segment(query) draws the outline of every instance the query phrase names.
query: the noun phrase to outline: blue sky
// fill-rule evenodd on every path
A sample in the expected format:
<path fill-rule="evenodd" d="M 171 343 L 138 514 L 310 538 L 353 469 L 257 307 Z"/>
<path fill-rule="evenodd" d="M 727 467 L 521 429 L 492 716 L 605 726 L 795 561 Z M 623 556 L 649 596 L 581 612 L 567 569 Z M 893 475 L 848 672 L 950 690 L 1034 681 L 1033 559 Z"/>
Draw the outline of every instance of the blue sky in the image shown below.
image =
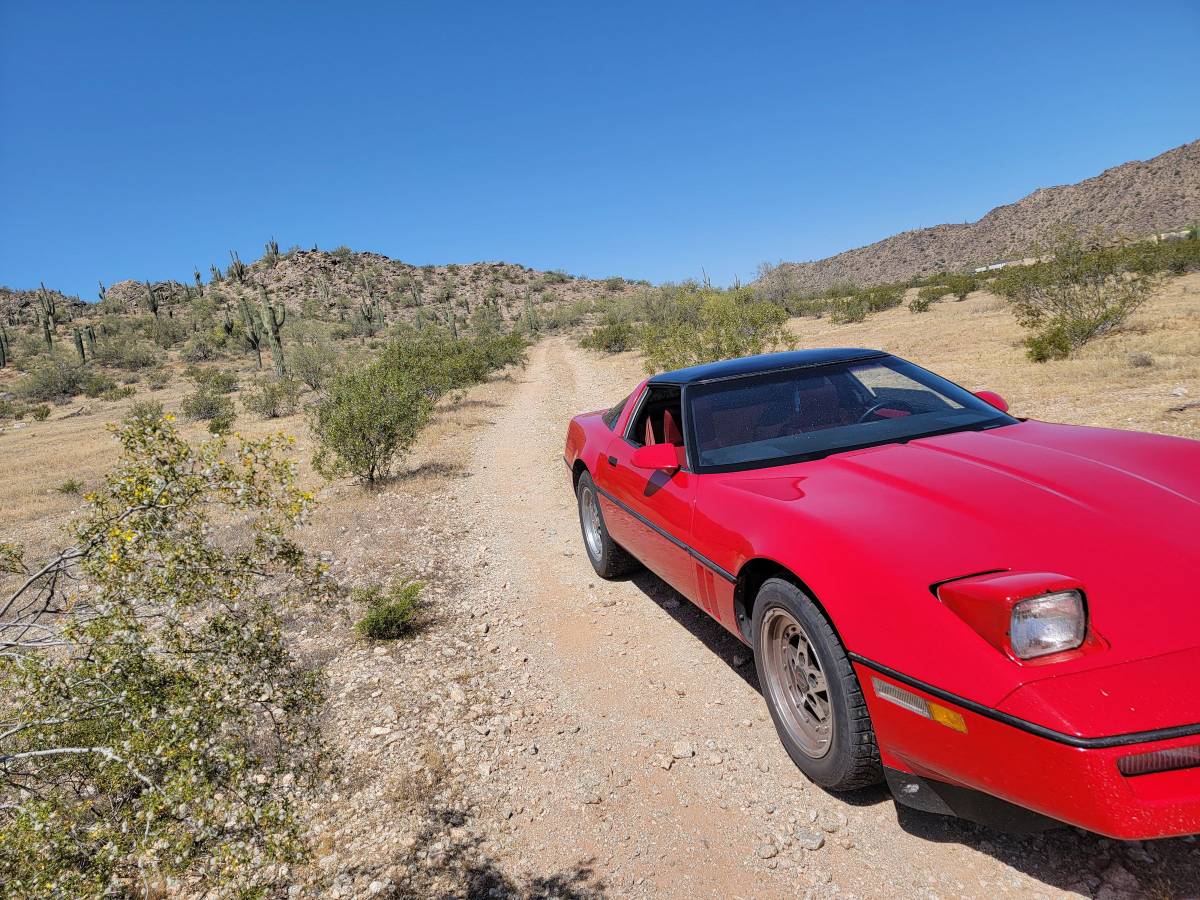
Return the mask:
<path fill-rule="evenodd" d="M 576 3 L 55 3 L 0 0 L 0 283 L 26 288 L 42 281 L 92 300 L 98 279 L 186 277 L 238 249 L 245 260 L 259 256 L 264 242 L 373 250 L 414 263 L 501 259 L 599 277 L 615 274 L 661 282 L 708 274 L 718 283 L 751 278 L 759 261 L 815 259 L 910 228 L 973 219 L 1040 186 L 1076 181 L 1129 159 L 1149 157 L 1200 136 L 1200 2 L 1164 0 L 1151 8 L 1121 3 Z"/>

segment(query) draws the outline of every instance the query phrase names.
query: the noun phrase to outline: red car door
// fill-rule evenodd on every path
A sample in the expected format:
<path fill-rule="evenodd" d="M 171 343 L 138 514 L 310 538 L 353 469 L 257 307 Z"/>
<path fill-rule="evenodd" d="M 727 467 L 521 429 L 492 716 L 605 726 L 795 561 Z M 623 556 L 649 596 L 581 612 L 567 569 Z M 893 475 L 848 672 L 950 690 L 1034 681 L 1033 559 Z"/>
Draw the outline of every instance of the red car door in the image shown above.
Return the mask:
<path fill-rule="evenodd" d="M 598 467 L 598 485 L 605 500 L 605 519 L 612 537 L 650 569 L 690 599 L 695 600 L 698 588 L 694 561 L 687 549 L 690 540 L 697 476 L 683 468 L 674 471 L 641 469 L 632 465 L 631 457 L 646 439 L 682 444 L 682 437 L 669 411 L 656 426 L 660 433 L 638 442 L 614 435 Z"/>

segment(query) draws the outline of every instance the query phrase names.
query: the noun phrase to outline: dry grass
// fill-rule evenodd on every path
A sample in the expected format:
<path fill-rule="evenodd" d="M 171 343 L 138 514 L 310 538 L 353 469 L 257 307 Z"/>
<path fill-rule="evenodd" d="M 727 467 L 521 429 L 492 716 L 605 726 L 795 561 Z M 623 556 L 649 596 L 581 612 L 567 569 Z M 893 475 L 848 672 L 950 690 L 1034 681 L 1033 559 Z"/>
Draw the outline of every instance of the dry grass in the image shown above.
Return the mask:
<path fill-rule="evenodd" d="M 1085 346 L 1074 359 L 1036 364 L 1027 360 L 1021 343 L 1025 335 L 1001 299 L 980 291 L 962 302 L 942 301 L 923 314 L 913 314 L 903 307 L 878 314 L 861 323 L 835 326 L 826 319 L 795 319 L 790 323 L 801 347 L 860 346 L 879 348 L 914 361 L 973 390 L 992 389 L 1006 397 L 1015 415 L 1053 421 L 1142 430 L 1200 438 L 1200 406 L 1175 413 L 1169 408 L 1200 399 L 1200 274 L 1165 281 L 1133 318 L 1126 329 Z M 1149 354 L 1153 364 L 1139 367 L 1130 360 L 1137 353 Z"/>

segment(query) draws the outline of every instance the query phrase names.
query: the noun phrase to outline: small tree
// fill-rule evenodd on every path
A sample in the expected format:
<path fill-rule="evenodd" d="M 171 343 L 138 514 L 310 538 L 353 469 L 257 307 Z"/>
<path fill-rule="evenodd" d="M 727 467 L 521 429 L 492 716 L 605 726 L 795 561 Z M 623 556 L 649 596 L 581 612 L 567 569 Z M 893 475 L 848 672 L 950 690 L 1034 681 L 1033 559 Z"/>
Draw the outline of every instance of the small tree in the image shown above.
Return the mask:
<path fill-rule="evenodd" d="M 1034 332 L 1026 341 L 1029 357 L 1036 361 L 1065 358 L 1090 340 L 1120 327 L 1145 299 L 1152 282 L 1151 276 L 1136 276 L 1125 273 L 1112 255 L 1086 251 L 1078 240 L 1070 240 L 1059 245 L 1050 261 L 1007 279 L 1003 287 L 1019 323 Z"/>
<path fill-rule="evenodd" d="M 222 441 L 191 448 L 165 418 L 133 417 L 117 432 L 122 458 L 101 489 L 88 495 L 69 550 L 29 565 L 18 547 L 0 546 L 0 569 L 16 587 L 0 595 L 0 879 L 9 897 L 144 895 L 166 875 L 194 877 L 202 893 L 261 894 L 270 890 L 269 864 L 301 860 L 305 848 L 296 809 L 321 771 L 319 682 L 289 654 L 280 612 L 292 596 L 320 589 L 319 573 L 289 535 L 308 515 L 312 497 L 295 487 L 293 463 L 283 457 L 285 438 L 239 442 L 230 454 Z M 223 508 L 239 525 L 213 533 L 212 513 Z"/>
<path fill-rule="evenodd" d="M 320 445 L 313 464 L 326 477 L 350 474 L 367 483 L 373 483 L 389 474 L 397 460 L 407 452 L 428 419 L 432 408 L 431 395 L 416 382 L 398 377 L 398 371 L 382 363 L 343 371 L 329 381 L 325 397 L 312 408 L 310 423 Z"/>

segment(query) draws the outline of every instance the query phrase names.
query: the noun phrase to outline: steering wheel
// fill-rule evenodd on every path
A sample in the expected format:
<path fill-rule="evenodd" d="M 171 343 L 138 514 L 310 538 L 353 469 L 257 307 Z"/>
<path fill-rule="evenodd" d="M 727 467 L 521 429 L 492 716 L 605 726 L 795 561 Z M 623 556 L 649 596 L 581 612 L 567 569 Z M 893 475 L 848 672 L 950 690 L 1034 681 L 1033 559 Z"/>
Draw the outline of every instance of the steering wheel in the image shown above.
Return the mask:
<path fill-rule="evenodd" d="M 915 410 L 908 402 L 901 400 L 879 400 L 869 406 L 857 419 L 856 424 L 861 424 L 866 422 L 870 418 L 874 416 L 882 409 L 902 409 L 910 414 L 915 414 Z"/>

